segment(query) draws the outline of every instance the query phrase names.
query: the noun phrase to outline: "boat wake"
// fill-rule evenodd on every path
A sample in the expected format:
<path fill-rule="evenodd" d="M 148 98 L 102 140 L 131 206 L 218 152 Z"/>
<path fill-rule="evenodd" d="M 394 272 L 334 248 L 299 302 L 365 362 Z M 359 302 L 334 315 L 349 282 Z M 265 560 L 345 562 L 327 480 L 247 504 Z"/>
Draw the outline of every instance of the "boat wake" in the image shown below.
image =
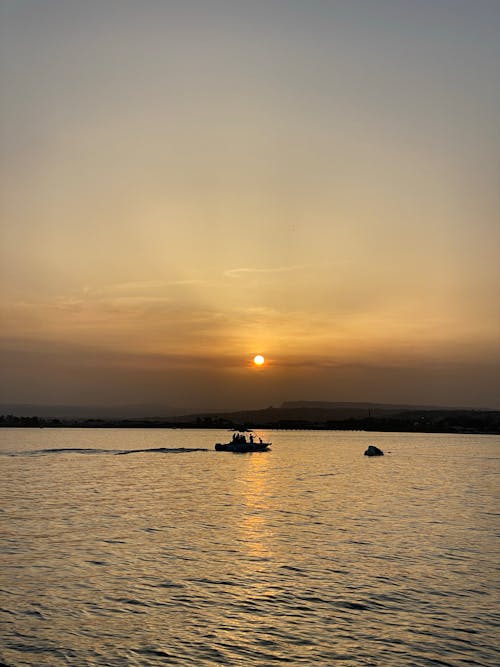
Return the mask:
<path fill-rule="evenodd" d="M 188 448 L 184 447 L 170 448 L 161 447 L 157 448 L 150 448 L 131 450 L 115 449 L 81 448 L 55 448 L 35 450 L 1 452 L 0 455 L 14 457 L 25 457 L 42 456 L 60 454 L 73 454 L 96 455 L 104 454 L 109 455 L 123 455 L 147 453 L 172 454 L 177 454 L 197 452 L 205 452 L 210 450 L 203 448 Z"/>

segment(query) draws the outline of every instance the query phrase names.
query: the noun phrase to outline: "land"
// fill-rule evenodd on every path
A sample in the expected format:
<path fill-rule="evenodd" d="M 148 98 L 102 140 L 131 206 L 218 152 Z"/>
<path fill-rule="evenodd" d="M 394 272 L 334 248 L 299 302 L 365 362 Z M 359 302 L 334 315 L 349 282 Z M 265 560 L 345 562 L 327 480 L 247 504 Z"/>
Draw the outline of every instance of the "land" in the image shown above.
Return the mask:
<path fill-rule="evenodd" d="M 252 428 L 294 430 L 346 430 L 442 433 L 500 434 L 500 410 L 378 404 L 374 403 L 345 403 L 296 401 L 283 403 L 280 407 L 270 407 L 259 410 L 244 410 L 232 412 L 206 412 L 181 415 L 129 417 L 102 415 L 104 409 L 100 407 L 100 414 L 88 417 L 60 417 L 54 411 L 51 417 L 48 407 L 43 408 L 44 415 L 34 414 L 16 414 L 12 412 L 0 416 L 0 427 L 106 428 Z"/>

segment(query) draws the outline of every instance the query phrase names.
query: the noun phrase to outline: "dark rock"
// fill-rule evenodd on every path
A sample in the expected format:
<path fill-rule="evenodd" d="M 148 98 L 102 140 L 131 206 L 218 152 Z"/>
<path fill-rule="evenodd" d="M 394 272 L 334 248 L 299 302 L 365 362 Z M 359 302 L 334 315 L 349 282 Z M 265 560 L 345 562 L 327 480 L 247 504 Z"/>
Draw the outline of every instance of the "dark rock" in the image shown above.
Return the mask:
<path fill-rule="evenodd" d="M 384 452 L 380 449 L 374 445 L 370 445 L 366 451 L 365 450 L 364 455 L 369 456 L 383 456 Z"/>

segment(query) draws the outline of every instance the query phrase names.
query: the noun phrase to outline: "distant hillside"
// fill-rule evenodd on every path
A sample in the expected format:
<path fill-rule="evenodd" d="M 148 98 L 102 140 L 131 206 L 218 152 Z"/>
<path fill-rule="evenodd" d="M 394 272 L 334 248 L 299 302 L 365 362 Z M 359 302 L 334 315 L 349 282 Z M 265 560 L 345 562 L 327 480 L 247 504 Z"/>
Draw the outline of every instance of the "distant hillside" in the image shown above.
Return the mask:
<path fill-rule="evenodd" d="M 392 404 L 388 404 L 365 402 L 341 402 L 319 401 L 302 401 L 287 401 L 282 403 L 281 408 L 286 409 L 301 409 L 305 408 L 334 409 L 384 410 L 382 411 L 395 410 L 399 411 L 406 410 L 426 410 L 449 409 L 469 409 L 469 408 L 428 405 Z"/>
<path fill-rule="evenodd" d="M 0 404 L 0 415 L 12 415 L 18 417 L 38 417 L 44 419 L 98 419 L 171 420 L 181 423 L 192 422 L 199 418 L 219 418 L 233 422 L 255 424 L 263 422 L 273 424 L 285 420 L 299 420 L 322 423 L 326 421 L 392 415 L 405 411 L 454 410 L 467 408 L 446 408 L 434 406 L 421 406 L 398 404 L 387 404 L 358 402 L 298 401 L 286 401 L 279 407 L 271 407 L 263 409 L 230 411 L 224 410 L 199 410 L 176 408 L 163 404 L 135 404 L 111 406 L 97 405 L 51 405 L 29 404 Z"/>
<path fill-rule="evenodd" d="M 173 417 L 174 421 L 182 422 L 191 421 L 195 418 L 203 418 L 222 419 L 241 424 L 255 425 L 264 423 L 269 424 L 275 424 L 284 421 L 296 421 L 323 422 L 334 419 L 345 419 L 355 417 L 366 417 L 371 415 L 373 410 L 361 407 L 339 408 L 320 408 L 306 407 L 300 408 L 271 407 L 259 410 L 247 410 L 231 412 L 211 412 Z"/>
<path fill-rule="evenodd" d="M 307 407 L 288 408 L 290 407 L 270 408 L 261 410 L 224 413 L 209 413 L 176 417 L 169 420 L 172 425 L 196 427 L 228 428 L 233 427 L 295 429 L 358 430 L 368 431 L 450 433 L 474 433 L 495 434 L 500 433 L 500 411 L 488 410 L 434 408 L 430 407 L 422 408 L 403 406 L 376 404 L 335 404 L 329 408 Z"/>
<path fill-rule="evenodd" d="M 500 434 L 500 411 L 463 409 L 403 409 L 399 406 L 369 404 L 333 404 L 338 407 L 325 408 L 307 407 L 288 408 L 284 407 L 249 411 L 196 413 L 187 415 L 150 418 L 146 417 L 110 417 L 107 409 L 105 418 L 93 417 L 44 417 L 38 408 L 35 415 L 14 416 L 12 411 L 0 416 L 0 427 L 39 427 L 120 428 L 206 428 L 227 429 L 244 427 L 249 428 L 352 430 L 387 432 L 452 433 Z"/>
<path fill-rule="evenodd" d="M 427 412 L 455 412 L 463 409 L 441 408 L 429 406 L 420 407 L 416 406 L 366 403 L 338 403 L 298 401 L 283 403 L 281 407 L 271 407 L 259 410 L 248 410 L 229 412 L 206 412 L 173 417 L 171 421 L 179 423 L 193 422 L 196 420 L 219 421 L 250 426 L 276 426 L 291 427 L 295 424 L 300 427 L 352 420 L 383 418 L 389 418 L 404 414 L 419 414 Z"/>

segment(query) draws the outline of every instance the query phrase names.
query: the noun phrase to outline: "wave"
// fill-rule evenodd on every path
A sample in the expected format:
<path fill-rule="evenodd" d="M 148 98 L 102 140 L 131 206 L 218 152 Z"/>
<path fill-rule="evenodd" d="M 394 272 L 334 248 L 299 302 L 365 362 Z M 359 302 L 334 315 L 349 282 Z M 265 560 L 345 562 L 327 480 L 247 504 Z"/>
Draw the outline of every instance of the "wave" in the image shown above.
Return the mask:
<path fill-rule="evenodd" d="M 88 448 L 72 448 L 67 447 L 63 448 L 54 448 L 34 450 L 1 452 L 0 455 L 14 457 L 22 457 L 41 456 L 57 454 L 78 454 L 97 455 L 101 454 L 114 455 L 124 455 L 146 453 L 175 454 L 197 452 L 204 452 L 211 451 L 206 448 L 189 448 L 183 447 L 167 448 L 163 447 L 155 448 L 147 448 L 132 450 L 126 450 L 120 449 L 116 450 L 110 449 Z"/>

